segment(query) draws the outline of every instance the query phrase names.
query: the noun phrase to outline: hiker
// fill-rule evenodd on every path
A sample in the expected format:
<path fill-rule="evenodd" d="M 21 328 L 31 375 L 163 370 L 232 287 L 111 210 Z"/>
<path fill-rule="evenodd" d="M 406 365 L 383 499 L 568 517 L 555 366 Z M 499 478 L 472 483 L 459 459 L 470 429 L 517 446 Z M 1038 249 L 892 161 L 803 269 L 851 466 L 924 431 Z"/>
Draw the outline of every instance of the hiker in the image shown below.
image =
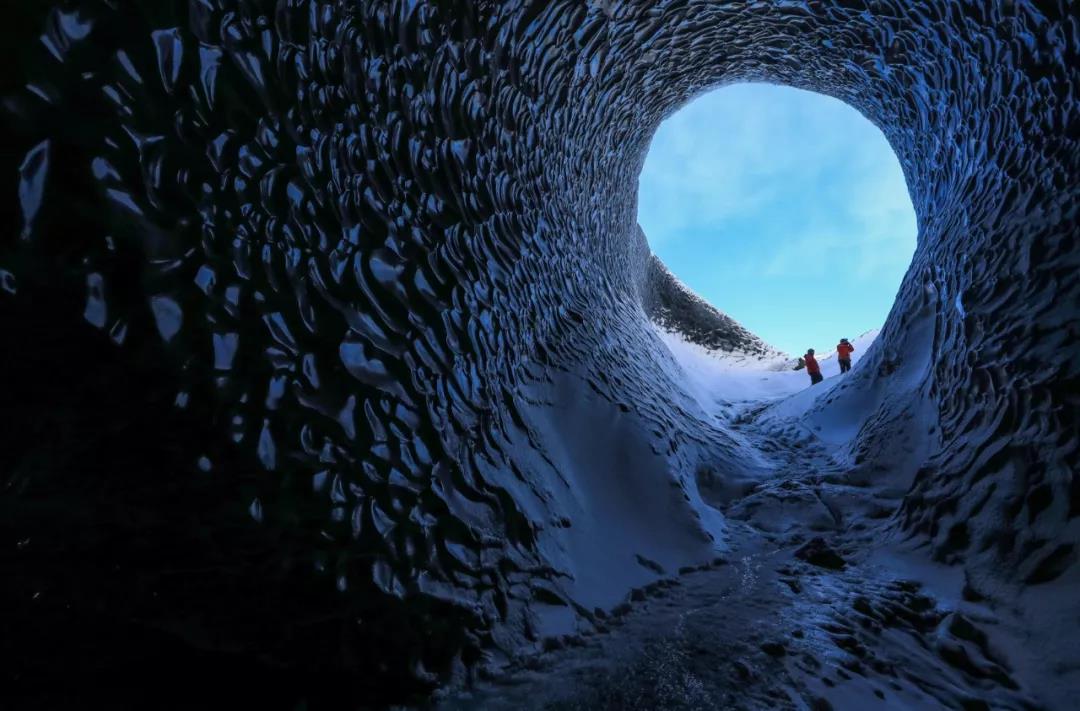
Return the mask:
<path fill-rule="evenodd" d="M 812 385 L 821 382 L 823 379 L 819 365 L 814 356 L 814 349 L 810 348 L 804 356 L 804 359 L 807 371 L 810 376 Z"/>
<path fill-rule="evenodd" d="M 842 338 L 836 348 L 838 357 L 838 361 L 841 373 L 847 373 L 851 368 L 851 354 L 855 349 L 846 338 Z"/>

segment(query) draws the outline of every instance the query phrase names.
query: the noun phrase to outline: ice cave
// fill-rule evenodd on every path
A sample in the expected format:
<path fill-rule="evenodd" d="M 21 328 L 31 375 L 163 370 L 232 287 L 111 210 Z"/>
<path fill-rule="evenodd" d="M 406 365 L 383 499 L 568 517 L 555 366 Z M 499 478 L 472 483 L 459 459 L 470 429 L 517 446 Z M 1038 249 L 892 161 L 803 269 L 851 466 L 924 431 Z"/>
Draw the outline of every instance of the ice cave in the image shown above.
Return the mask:
<path fill-rule="evenodd" d="M 0 473 L 2 706 L 6 708 L 261 708 L 632 709 L 1072 709 L 1080 685 L 1080 325 L 1080 14 L 1072 0 L 502 0 L 65 0 L 5 7 L 3 104 L 9 227 L 0 246 Z M 703 91 L 738 82 L 771 82 L 840 98 L 878 126 L 900 158 L 917 216 L 918 247 L 887 321 L 849 373 L 790 395 L 746 399 L 702 358 L 774 361 L 771 346 L 683 287 L 651 252 L 633 214 L 636 183 L 650 139 L 663 119 Z"/>

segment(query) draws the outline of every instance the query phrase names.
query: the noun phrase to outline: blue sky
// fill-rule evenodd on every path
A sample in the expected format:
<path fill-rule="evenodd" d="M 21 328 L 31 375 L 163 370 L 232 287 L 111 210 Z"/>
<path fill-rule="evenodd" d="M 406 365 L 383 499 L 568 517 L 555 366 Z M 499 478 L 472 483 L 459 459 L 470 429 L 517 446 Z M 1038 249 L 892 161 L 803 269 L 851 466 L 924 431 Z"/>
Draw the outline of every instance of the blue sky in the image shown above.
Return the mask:
<path fill-rule="evenodd" d="M 766 84 L 738 84 L 710 92 L 689 103 L 662 124 L 652 142 L 639 183 L 638 219 L 652 248 L 676 276 L 704 298 L 773 345 L 793 355 L 808 349 L 830 350 L 840 337 L 853 338 L 884 323 L 917 242 L 915 217 L 898 160 L 880 131 L 856 110 L 835 99 L 810 92 Z"/>

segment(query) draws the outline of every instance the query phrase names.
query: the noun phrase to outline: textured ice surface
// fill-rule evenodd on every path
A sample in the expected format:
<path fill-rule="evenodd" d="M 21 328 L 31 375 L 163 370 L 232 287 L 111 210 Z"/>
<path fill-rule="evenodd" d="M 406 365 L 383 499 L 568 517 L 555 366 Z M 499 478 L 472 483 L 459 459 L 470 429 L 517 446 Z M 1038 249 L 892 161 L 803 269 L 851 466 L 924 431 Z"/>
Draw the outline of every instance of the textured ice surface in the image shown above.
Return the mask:
<path fill-rule="evenodd" d="M 690 342 L 719 353 L 740 354 L 763 365 L 770 361 L 774 363 L 784 360 L 783 355 L 729 317 L 697 295 L 671 273 L 654 254 L 649 261 L 648 276 L 644 290 L 643 305 L 650 319 L 667 331 L 681 334 Z"/>
<path fill-rule="evenodd" d="M 707 341 L 675 305 L 688 300 L 650 254 L 634 222 L 636 181 L 650 137 L 663 119 L 702 91 L 740 80 L 780 82 L 846 100 L 882 129 L 903 165 L 920 226 L 917 252 L 879 341 L 837 394 L 870 411 L 852 422 L 851 461 L 868 468 L 899 439 L 917 440 L 917 475 L 895 525 L 935 557 L 1033 587 L 1075 582 L 1080 505 L 1078 375 L 1078 20 L 1069 0 L 772 2 L 660 1 L 188 0 L 126 7 L 110 2 L 31 3 L 5 17 L 16 66 L 4 85 L 4 121 L 12 164 L 5 188 L 15 212 L 3 249 L 5 371 L 5 530 L 28 545 L 17 600 L 51 585 L 36 613 L 73 637 L 101 634 L 71 622 L 65 609 L 111 610 L 135 629 L 165 630 L 199 650 L 258 650 L 275 665 L 309 665 L 323 675 L 364 666 L 367 679 L 424 684 L 483 650 L 511 650 L 589 621 L 627 589 L 722 548 L 722 523 L 701 498 L 695 473 L 707 468 L 721 482 L 745 476 L 746 447 L 698 404 L 648 316 Z M 706 345 L 759 349 L 753 336 L 735 330 Z"/>

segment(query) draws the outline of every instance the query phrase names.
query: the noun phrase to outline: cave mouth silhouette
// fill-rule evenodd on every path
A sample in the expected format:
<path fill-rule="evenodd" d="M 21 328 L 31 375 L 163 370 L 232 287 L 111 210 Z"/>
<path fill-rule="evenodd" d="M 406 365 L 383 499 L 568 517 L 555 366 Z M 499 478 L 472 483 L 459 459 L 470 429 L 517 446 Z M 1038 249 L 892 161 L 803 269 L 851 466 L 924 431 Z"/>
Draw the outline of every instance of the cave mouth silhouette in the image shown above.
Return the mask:
<path fill-rule="evenodd" d="M 599 629 L 631 590 L 702 564 L 723 540 L 725 526 L 707 509 L 703 482 L 735 482 L 753 461 L 736 435 L 693 410 L 646 316 L 673 290 L 635 221 L 636 182 L 651 138 L 666 115 L 710 86 L 769 81 L 833 96 L 869 117 L 895 149 L 915 206 L 919 243 L 870 361 L 849 381 L 867 396 L 846 448 L 853 469 L 891 468 L 891 443 L 909 443 L 910 484 L 879 525 L 936 563 L 963 566 L 972 599 L 1011 584 L 1044 616 L 1047 592 L 1076 580 L 1077 26 L 1068 0 L 946 3 L 937 0 L 372 2 L 198 0 L 133 11 L 89 0 L 23 12 L 37 27 L 16 41 L 19 68 L 2 105 L 12 147 L 5 193 L 22 220 L 4 242 L 0 281 L 13 362 L 1 402 L 10 485 L 2 515 L 17 576 L 0 594 L 18 633 L 4 638 L 11 673 L 36 690 L 58 688 L 58 668 L 93 681 L 153 678 L 154 686 L 195 694 L 177 659 L 278 684 L 355 677 L 350 692 L 365 704 L 413 700 L 488 658 L 558 644 L 577 626 Z M 936 706 L 969 701 L 953 682 L 937 685 Z M 1068 639 L 1046 638 L 1046 658 L 1075 660 Z M 1034 619 L 1031 630 L 1049 629 L 1074 611 Z M 950 628 L 976 642 L 969 620 L 951 618 Z M 996 665 L 979 669 L 980 683 L 1002 678 Z"/>
<path fill-rule="evenodd" d="M 778 349 L 796 357 L 808 347 L 827 348 L 841 335 L 852 336 L 882 328 L 914 251 L 917 231 L 912 204 L 896 154 L 877 128 L 850 106 L 830 97 L 785 86 L 765 84 L 736 84 L 708 90 L 667 116 L 652 138 L 638 183 L 637 219 L 653 252 L 675 276 L 697 294 Z"/>

